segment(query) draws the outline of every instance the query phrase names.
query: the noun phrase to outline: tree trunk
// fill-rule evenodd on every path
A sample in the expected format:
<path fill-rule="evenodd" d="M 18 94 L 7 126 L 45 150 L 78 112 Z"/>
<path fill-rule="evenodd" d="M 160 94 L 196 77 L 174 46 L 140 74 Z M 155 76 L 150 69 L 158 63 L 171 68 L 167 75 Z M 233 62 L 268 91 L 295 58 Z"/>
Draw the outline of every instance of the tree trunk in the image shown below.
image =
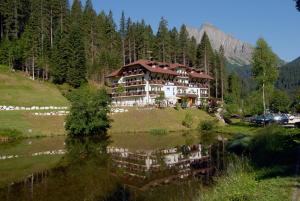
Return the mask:
<path fill-rule="evenodd" d="M 91 51 L 92 61 L 92 65 L 94 65 L 94 39 L 93 34 L 94 36 L 93 32 L 93 28 L 91 26 Z"/>
<path fill-rule="evenodd" d="M 221 67 L 221 99 L 223 103 L 224 101 L 224 79 L 223 68 L 223 64 Z"/>
<path fill-rule="evenodd" d="M 61 6 L 60 17 L 60 32 L 63 33 L 63 8 L 62 1 L 59 2 L 61 2 Z"/>
<path fill-rule="evenodd" d="M 264 115 L 266 113 L 266 109 L 265 96 L 265 84 L 263 81 L 262 90 L 262 95 L 263 101 L 263 105 Z"/>
<path fill-rule="evenodd" d="M 14 21 L 15 27 L 15 37 L 17 40 L 18 36 L 18 15 L 17 4 L 17 0 L 13 1 L 15 2 L 14 11 L 14 16 L 15 14 L 14 19 L 15 23 Z"/>
<path fill-rule="evenodd" d="M 35 56 L 33 53 L 32 64 L 32 79 L 35 80 Z"/>
<path fill-rule="evenodd" d="M 163 58 L 163 62 L 165 62 L 165 44 L 163 42 L 163 56 L 162 54 Z"/>
<path fill-rule="evenodd" d="M 53 13 L 51 12 L 53 12 L 51 7 L 50 16 L 50 39 L 51 49 L 53 46 Z"/>
<path fill-rule="evenodd" d="M 128 42 L 129 50 L 129 63 L 132 63 L 131 54 L 131 42 L 130 37 Z"/>
<path fill-rule="evenodd" d="M 135 62 L 136 60 L 136 44 L 135 37 L 133 42 L 134 44 L 133 43 L 134 47 L 133 46 L 134 50 L 133 48 L 134 53 L 134 58 L 133 56 Z"/>
<path fill-rule="evenodd" d="M 205 47 L 204 58 L 204 63 L 205 73 L 208 74 L 207 63 L 207 57 L 206 53 L 206 49 Z"/>
<path fill-rule="evenodd" d="M 215 85 L 215 97 L 218 98 L 218 73 L 216 69 L 215 83 L 216 87 Z"/>
<path fill-rule="evenodd" d="M 0 16 L 0 39 L 4 38 L 3 37 L 3 18 L 1 14 Z"/>
<path fill-rule="evenodd" d="M 124 67 L 125 65 L 125 58 L 126 60 L 125 56 L 126 58 L 125 53 L 125 41 L 126 40 L 122 39 L 122 49 L 123 63 Z"/>

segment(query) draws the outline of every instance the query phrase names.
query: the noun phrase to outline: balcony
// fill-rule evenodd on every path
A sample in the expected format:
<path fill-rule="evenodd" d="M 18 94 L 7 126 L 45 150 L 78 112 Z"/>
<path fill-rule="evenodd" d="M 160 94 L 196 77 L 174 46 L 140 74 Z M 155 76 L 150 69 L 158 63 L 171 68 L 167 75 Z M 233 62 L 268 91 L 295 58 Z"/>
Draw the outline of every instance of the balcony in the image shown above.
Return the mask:
<path fill-rule="evenodd" d="M 149 91 L 149 95 L 158 95 L 163 91 Z"/>
<path fill-rule="evenodd" d="M 138 81 L 134 81 L 122 83 L 112 84 L 111 83 L 110 87 L 115 88 L 116 88 L 120 85 L 123 85 L 125 87 L 131 87 L 143 85 L 146 85 L 146 82 L 142 80 Z"/>
<path fill-rule="evenodd" d="M 196 83 L 189 83 L 189 87 L 196 88 L 208 88 L 208 84 Z"/>
<path fill-rule="evenodd" d="M 199 96 L 195 93 L 189 92 L 183 92 L 175 94 L 178 96 L 176 97 L 192 97 L 196 98 Z"/>
<path fill-rule="evenodd" d="M 164 85 L 166 82 L 167 81 L 161 80 L 149 80 L 149 84 L 152 85 Z"/>
<path fill-rule="evenodd" d="M 125 87 L 135 86 L 142 85 L 146 85 L 146 82 L 144 80 L 141 80 L 137 81 L 125 82 L 125 86 L 124 84 Z"/>
<path fill-rule="evenodd" d="M 139 76 L 143 76 L 144 75 L 144 71 L 141 69 L 135 69 L 137 70 L 128 71 L 124 71 L 122 74 L 123 77 L 130 77 Z"/>
<path fill-rule="evenodd" d="M 146 92 L 144 91 L 139 91 L 135 92 L 128 92 L 117 94 L 119 93 L 114 93 L 112 94 L 112 98 L 119 98 L 123 97 L 138 96 L 145 96 L 146 94 Z"/>
<path fill-rule="evenodd" d="M 174 82 L 174 85 L 178 87 L 187 87 L 190 85 L 188 83 Z"/>

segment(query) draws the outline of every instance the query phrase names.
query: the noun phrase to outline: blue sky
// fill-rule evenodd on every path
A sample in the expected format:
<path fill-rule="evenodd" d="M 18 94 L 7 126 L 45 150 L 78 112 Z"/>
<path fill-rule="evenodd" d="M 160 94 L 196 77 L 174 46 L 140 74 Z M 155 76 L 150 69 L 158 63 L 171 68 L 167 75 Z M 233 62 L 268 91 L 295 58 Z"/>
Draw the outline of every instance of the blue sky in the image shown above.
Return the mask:
<path fill-rule="evenodd" d="M 170 27 L 176 26 L 177 27 L 184 23 L 188 26 L 196 27 L 200 27 L 202 23 L 208 22 L 239 39 L 254 44 L 259 37 L 264 37 L 272 48 L 274 52 L 286 61 L 290 61 L 300 56 L 300 12 L 297 12 L 294 0 L 93 0 L 94 6 L 97 12 L 103 10 L 107 13 L 111 9 L 118 25 L 122 10 L 124 10 L 126 17 L 130 16 L 134 20 L 139 20 L 144 19 L 156 31 L 161 16 L 165 17 L 168 21 Z"/>

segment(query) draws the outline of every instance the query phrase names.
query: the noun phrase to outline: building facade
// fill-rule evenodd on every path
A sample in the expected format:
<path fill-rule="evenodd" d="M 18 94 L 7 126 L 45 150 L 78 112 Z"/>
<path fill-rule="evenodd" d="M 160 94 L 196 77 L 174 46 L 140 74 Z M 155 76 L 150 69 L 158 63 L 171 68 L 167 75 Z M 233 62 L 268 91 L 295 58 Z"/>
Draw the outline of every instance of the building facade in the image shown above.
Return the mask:
<path fill-rule="evenodd" d="M 173 64 L 144 60 L 138 60 L 123 67 L 107 76 L 106 76 L 108 84 L 111 88 L 112 104 L 118 106 L 132 106 L 136 105 L 141 106 L 151 105 L 155 104 L 155 99 L 162 93 L 164 93 L 165 99 L 164 101 L 166 105 L 171 106 L 184 101 L 186 102 L 188 106 L 199 105 L 203 100 L 208 98 L 209 94 L 209 83 L 213 78 L 197 69 L 180 64 Z"/>

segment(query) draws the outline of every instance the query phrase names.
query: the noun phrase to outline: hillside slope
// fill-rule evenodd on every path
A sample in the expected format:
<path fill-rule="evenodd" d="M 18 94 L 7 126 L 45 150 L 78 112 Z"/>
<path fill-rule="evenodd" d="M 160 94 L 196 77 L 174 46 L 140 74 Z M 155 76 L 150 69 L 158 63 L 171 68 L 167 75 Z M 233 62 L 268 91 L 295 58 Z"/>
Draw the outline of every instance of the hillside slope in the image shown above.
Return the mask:
<path fill-rule="evenodd" d="M 191 114 L 193 119 L 193 123 L 192 128 L 195 129 L 200 121 L 207 120 L 211 120 L 215 119 L 207 113 L 201 110 L 197 109 L 178 110 L 178 111 L 173 108 L 157 109 L 143 109 L 129 108 L 129 112 L 121 113 L 117 113 L 112 115 L 113 123 L 112 121 L 112 126 L 109 132 L 114 133 L 139 132 L 148 132 L 152 129 L 165 129 L 169 131 L 178 131 L 187 130 L 187 128 L 182 125 L 182 121 L 187 113 Z"/>
<path fill-rule="evenodd" d="M 284 90 L 292 91 L 300 87 L 300 57 L 298 57 L 298 58 L 289 63 L 288 63 L 280 68 L 279 77 L 278 81 L 277 82 L 277 87 Z"/>
<path fill-rule="evenodd" d="M 62 96 L 60 92 L 55 85 L 50 83 L 30 80 L 28 77 L 19 72 L 13 72 L 9 71 L 7 67 L 0 65 L 0 105 L 25 106 L 66 106 L 69 104 L 66 98 Z"/>

